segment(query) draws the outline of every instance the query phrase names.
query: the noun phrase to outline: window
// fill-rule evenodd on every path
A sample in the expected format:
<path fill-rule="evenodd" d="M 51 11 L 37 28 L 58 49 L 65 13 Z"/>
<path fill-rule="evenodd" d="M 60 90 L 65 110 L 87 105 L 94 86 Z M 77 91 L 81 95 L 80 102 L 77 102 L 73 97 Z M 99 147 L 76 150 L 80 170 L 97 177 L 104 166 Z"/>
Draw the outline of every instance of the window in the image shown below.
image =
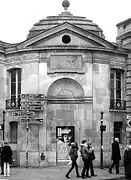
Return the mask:
<path fill-rule="evenodd" d="M 123 122 L 117 121 L 118 122 L 114 122 L 114 138 L 117 138 L 115 137 L 119 138 L 120 144 L 122 141 L 122 134 Z"/>
<path fill-rule="evenodd" d="M 16 100 L 14 99 L 20 99 L 21 89 L 21 69 L 14 69 L 10 71 L 11 75 L 11 99 L 14 100 L 12 99 Z"/>
<path fill-rule="evenodd" d="M 18 126 L 18 122 L 10 122 L 10 142 L 13 143 L 17 143 L 17 132 Z"/>
<path fill-rule="evenodd" d="M 62 38 L 62 42 L 65 44 L 67 44 L 71 42 L 71 37 L 68 35 L 64 35 Z"/>
<path fill-rule="evenodd" d="M 113 69 L 112 68 L 111 73 L 110 82 L 111 80 L 110 85 L 111 95 L 111 99 L 120 100 L 121 100 L 123 95 L 122 96 L 123 90 L 123 86 L 122 82 L 123 78 L 123 71 L 118 69 Z"/>
<path fill-rule="evenodd" d="M 119 69 L 111 69 L 110 80 L 110 96 L 111 108 L 121 109 L 125 109 L 125 101 L 123 100 L 124 88 L 123 89 L 124 85 L 124 71 Z"/>

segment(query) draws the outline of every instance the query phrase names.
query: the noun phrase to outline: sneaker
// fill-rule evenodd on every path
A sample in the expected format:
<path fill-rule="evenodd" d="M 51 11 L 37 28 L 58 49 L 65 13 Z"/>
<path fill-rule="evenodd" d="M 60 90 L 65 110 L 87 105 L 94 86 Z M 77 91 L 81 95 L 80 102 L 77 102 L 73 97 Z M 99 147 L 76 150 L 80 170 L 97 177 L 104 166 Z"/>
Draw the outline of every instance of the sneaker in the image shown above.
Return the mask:
<path fill-rule="evenodd" d="M 10 175 L 11 174 L 6 175 L 9 177 Z"/>
<path fill-rule="evenodd" d="M 6 177 L 6 174 L 3 175 Z"/>

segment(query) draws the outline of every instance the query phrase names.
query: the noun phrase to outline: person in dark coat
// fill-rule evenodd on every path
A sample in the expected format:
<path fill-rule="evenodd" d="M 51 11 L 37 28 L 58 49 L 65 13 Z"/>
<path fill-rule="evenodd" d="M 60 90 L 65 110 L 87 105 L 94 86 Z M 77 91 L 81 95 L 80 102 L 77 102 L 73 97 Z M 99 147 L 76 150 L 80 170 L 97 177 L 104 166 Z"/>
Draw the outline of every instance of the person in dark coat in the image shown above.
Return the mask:
<path fill-rule="evenodd" d="M 10 176 L 10 164 L 9 164 L 12 157 L 12 152 L 11 148 L 7 142 L 6 143 L 5 141 L 4 146 L 2 150 L 2 154 L 4 163 L 4 176 Z"/>
<path fill-rule="evenodd" d="M 91 177 L 92 176 L 96 177 L 97 176 L 94 172 L 93 161 L 95 158 L 94 148 L 92 146 L 90 141 L 87 143 L 88 147 L 87 145 L 88 150 L 92 151 L 89 155 L 89 168 L 91 173 Z M 87 175 L 88 177 L 88 174 Z"/>
<path fill-rule="evenodd" d="M 131 180 L 131 143 L 129 146 L 128 144 L 124 151 L 124 161 L 125 173 L 126 179 Z"/>
<path fill-rule="evenodd" d="M 80 149 L 82 159 L 84 163 L 81 175 L 82 179 L 84 179 L 88 177 L 92 177 L 90 176 L 89 176 L 88 172 L 89 174 L 89 155 L 93 152 L 87 148 L 87 141 L 86 140 L 82 140 L 81 145 L 81 151 Z M 85 174 L 86 172 L 86 176 Z"/>
<path fill-rule="evenodd" d="M 4 175 L 4 164 L 2 152 L 3 146 L 4 145 L 2 141 L 2 144 L 0 148 L 0 153 L 1 165 L 1 175 Z"/>
<path fill-rule="evenodd" d="M 116 169 L 116 174 L 119 174 L 119 162 L 121 159 L 120 150 L 119 143 L 119 139 L 117 138 L 115 138 L 113 143 L 112 144 L 112 152 L 111 159 L 113 162 L 110 167 L 109 169 L 109 173 L 112 173 L 112 170 L 115 165 Z"/>
<path fill-rule="evenodd" d="M 77 150 L 78 152 L 78 147 L 76 143 L 74 142 L 71 143 L 71 148 L 69 154 L 72 162 L 72 166 L 71 167 L 65 176 L 66 178 L 70 178 L 69 175 L 74 168 L 75 166 L 76 173 L 76 177 L 81 177 L 79 174 L 78 170 L 78 166 L 76 161 L 78 157 Z"/>

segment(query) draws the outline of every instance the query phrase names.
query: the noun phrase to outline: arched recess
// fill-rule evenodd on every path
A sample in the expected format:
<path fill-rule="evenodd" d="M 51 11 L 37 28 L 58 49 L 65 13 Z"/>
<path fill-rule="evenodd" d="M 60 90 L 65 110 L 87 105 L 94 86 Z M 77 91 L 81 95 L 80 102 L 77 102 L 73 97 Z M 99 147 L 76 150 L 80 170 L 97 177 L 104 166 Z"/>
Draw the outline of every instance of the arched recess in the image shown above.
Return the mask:
<path fill-rule="evenodd" d="M 80 84 L 76 81 L 72 79 L 68 78 L 62 78 L 60 79 L 59 79 L 52 83 L 48 90 L 47 96 L 50 98 L 53 97 L 58 98 L 56 97 L 61 98 L 59 97 L 66 98 L 79 98 L 79 97 L 83 98 L 84 96 L 84 91 Z"/>

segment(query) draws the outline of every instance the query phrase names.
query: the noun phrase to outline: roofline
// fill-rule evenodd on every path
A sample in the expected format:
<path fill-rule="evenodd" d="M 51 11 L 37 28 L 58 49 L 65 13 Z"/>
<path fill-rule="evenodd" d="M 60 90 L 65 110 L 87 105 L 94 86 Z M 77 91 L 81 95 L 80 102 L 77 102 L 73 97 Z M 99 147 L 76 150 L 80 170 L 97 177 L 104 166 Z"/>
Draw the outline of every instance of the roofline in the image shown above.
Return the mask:
<path fill-rule="evenodd" d="M 128 22 L 131 22 L 131 18 L 129 18 L 125 20 L 117 24 L 116 23 L 116 27 L 120 26 Z"/>

